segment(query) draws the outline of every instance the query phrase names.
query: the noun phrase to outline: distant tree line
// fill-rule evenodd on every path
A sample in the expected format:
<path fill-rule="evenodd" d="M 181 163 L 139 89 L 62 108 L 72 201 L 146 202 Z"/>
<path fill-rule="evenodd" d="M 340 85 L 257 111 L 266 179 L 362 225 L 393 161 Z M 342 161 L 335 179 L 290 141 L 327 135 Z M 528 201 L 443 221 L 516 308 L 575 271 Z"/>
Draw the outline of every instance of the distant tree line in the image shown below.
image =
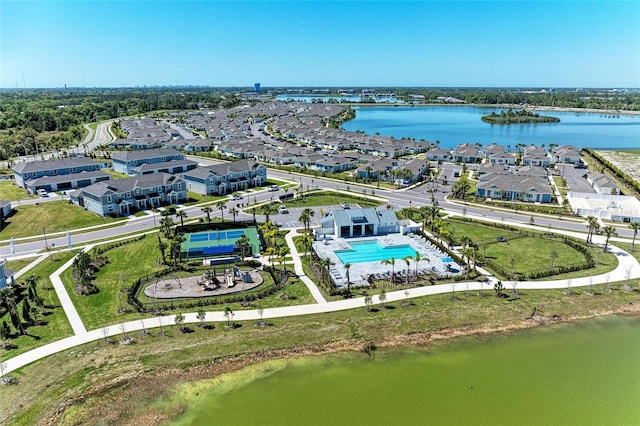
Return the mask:
<path fill-rule="evenodd" d="M 168 89 L 122 89 L 18 90 L 3 90 L 0 99 L 0 159 L 4 160 L 27 152 L 31 155 L 46 149 L 66 148 L 80 141 L 84 133 L 82 125 L 86 123 L 97 122 L 113 118 L 143 114 L 161 110 L 193 110 L 201 108 L 230 108 L 239 104 L 239 98 L 234 94 L 211 88 Z"/>

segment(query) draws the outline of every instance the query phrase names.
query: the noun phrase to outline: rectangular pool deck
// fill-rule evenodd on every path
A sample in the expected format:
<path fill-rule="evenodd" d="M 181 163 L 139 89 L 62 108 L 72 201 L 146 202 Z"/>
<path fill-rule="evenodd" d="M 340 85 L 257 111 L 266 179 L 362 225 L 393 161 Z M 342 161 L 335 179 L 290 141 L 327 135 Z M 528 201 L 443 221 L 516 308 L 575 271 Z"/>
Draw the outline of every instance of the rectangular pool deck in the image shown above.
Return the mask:
<path fill-rule="evenodd" d="M 355 238 L 341 238 L 329 237 L 325 239 L 320 239 L 314 242 L 313 246 L 317 254 L 322 258 L 329 258 L 332 263 L 330 273 L 334 282 L 338 288 L 346 287 L 346 270 L 345 265 L 338 256 L 337 251 L 342 255 L 348 250 L 352 250 L 351 243 L 370 242 L 378 242 L 382 249 L 409 246 L 412 251 L 419 253 L 422 258 L 418 266 L 418 271 L 431 271 L 441 276 L 450 275 L 450 268 L 460 270 L 459 266 L 454 262 L 450 261 L 448 254 L 444 253 L 429 241 L 416 234 L 403 235 L 399 234 L 389 234 L 382 236 Z M 381 260 L 361 261 L 361 256 L 357 262 L 350 263 L 349 273 L 352 286 L 368 286 L 367 277 L 371 275 L 390 276 L 392 269 L 391 265 L 383 264 Z M 402 258 L 395 257 L 395 274 L 407 270 L 407 262 Z M 409 273 L 415 273 L 415 260 L 409 260 Z"/>

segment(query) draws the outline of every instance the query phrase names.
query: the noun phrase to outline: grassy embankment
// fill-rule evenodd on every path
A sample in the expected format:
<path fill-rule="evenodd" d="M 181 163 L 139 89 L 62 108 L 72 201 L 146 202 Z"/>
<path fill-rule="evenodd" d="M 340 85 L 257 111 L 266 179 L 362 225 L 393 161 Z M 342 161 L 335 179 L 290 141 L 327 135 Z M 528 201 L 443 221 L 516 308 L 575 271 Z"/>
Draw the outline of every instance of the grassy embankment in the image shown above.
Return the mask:
<path fill-rule="evenodd" d="M 25 190 L 17 186 L 11 179 L 7 181 L 0 181 L 0 200 L 8 200 L 13 201 L 40 198 L 36 195 L 30 194 Z M 11 206 L 16 208 L 16 205 Z"/>
<path fill-rule="evenodd" d="M 193 333 L 182 334 L 172 327 L 167 338 L 149 336 L 131 335 L 137 342 L 132 345 L 95 342 L 54 355 L 11 374 L 20 383 L 3 397 L 4 404 L 0 416 L 0 423 L 15 424 L 32 424 L 58 419 L 63 407 L 70 407 L 63 415 L 65 424 L 124 423 L 131 420 L 139 424 L 157 424 L 182 412 L 183 406 L 167 402 L 173 391 L 181 383 L 210 377 L 267 359 L 344 350 L 360 351 L 366 342 L 373 340 L 378 347 L 410 345 L 428 345 L 432 340 L 459 335 L 538 326 L 542 322 L 580 318 L 609 313 L 636 312 L 640 297 L 635 280 L 635 291 L 623 292 L 616 286 L 609 292 L 596 285 L 594 296 L 581 289 L 573 289 L 571 296 L 560 290 L 521 290 L 518 298 L 478 297 L 475 292 L 466 297 L 459 293 L 452 301 L 448 294 L 415 299 L 413 305 L 403 306 L 398 302 L 390 303 L 390 308 L 369 312 L 362 309 L 316 315 L 270 320 L 269 327 L 257 327 L 254 322 L 245 322 L 237 329 L 227 329 L 218 322 L 213 330 L 194 327 Z M 535 306 L 540 322 L 529 319 Z M 153 403 L 162 399 L 164 404 Z"/>
<path fill-rule="evenodd" d="M 152 316 L 152 314 L 144 314 L 133 311 L 127 303 L 127 294 L 123 291 L 123 287 L 130 287 L 135 280 L 146 275 L 150 275 L 166 268 L 155 263 L 159 255 L 156 236 L 148 236 L 147 238 L 109 250 L 104 253 L 109 259 L 109 263 L 101 268 L 95 275 L 95 285 L 101 290 L 96 294 L 85 296 L 75 294 L 71 268 L 65 271 L 61 276 L 67 290 L 86 327 L 90 330 L 121 322 L 129 321 Z M 289 278 L 286 290 L 289 299 L 280 299 L 281 291 L 258 301 L 253 302 L 247 307 L 242 307 L 239 303 L 210 305 L 203 308 L 207 310 L 223 310 L 228 305 L 234 310 L 267 308 L 300 304 L 313 303 L 313 299 L 308 290 L 297 278 Z M 269 274 L 263 273 L 264 283 L 258 288 L 261 290 L 274 284 Z M 201 276 L 203 271 L 193 273 L 179 272 L 171 275 L 179 278 L 196 275 Z M 176 310 L 174 312 L 195 312 L 202 308 L 195 307 Z M 142 303 L 151 303 L 153 300 L 143 295 L 139 297 Z M 198 302 L 197 298 L 175 301 L 181 303 Z M 158 301 L 159 306 L 167 305 L 168 301 Z M 165 311 L 164 314 L 169 314 L 174 311 Z"/>
<path fill-rule="evenodd" d="M 43 232 L 50 233 L 82 228 L 98 225 L 109 224 L 115 223 L 124 219 L 104 218 L 71 204 L 67 201 L 54 201 L 35 205 L 24 205 L 15 207 L 15 211 L 5 222 L 5 227 L 0 233 L 0 239 L 4 239 L 33 236 L 42 236 Z"/>
<path fill-rule="evenodd" d="M 16 282 L 24 283 L 27 277 L 33 275 L 38 277 L 37 292 L 39 297 L 45 300 L 38 319 L 40 324 L 26 327 L 27 335 L 11 338 L 8 342 L 12 345 L 12 349 L 0 352 L 0 358 L 5 359 L 35 348 L 72 335 L 72 329 L 62 308 L 56 293 L 51 284 L 49 277 L 52 273 L 72 257 L 76 252 L 54 254 L 33 268 Z M 5 320 L 10 325 L 12 324 L 8 314 L 0 318 L 0 323 Z M 18 311 L 22 314 L 22 301 L 18 305 Z M 12 332 L 15 333 L 15 328 L 11 326 Z M 25 288 L 24 292 L 25 298 L 27 293 Z"/>

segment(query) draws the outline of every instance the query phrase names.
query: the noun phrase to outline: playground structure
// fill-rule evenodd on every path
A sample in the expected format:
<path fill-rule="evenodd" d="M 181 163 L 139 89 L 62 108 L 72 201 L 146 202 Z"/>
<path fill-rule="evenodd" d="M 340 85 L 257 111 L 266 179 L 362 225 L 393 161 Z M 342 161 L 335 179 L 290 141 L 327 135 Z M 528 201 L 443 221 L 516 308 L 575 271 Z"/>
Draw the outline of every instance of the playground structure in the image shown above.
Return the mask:
<path fill-rule="evenodd" d="M 221 269 L 214 268 L 205 272 L 201 275 L 180 278 L 179 285 L 176 285 L 176 280 L 172 279 L 160 280 L 153 284 L 148 285 L 144 290 L 144 294 L 150 298 L 162 299 L 181 298 L 196 298 L 231 294 L 249 290 L 259 286 L 263 283 L 263 279 L 258 270 L 242 271 L 237 265 L 232 267 L 227 265 Z"/>

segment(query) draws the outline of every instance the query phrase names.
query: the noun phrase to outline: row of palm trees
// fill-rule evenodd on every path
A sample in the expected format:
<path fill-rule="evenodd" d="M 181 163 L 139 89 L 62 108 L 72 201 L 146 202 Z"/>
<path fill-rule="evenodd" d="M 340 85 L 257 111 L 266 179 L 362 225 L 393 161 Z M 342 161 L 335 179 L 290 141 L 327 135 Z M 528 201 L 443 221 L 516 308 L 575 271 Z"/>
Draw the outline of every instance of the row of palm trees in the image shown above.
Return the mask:
<path fill-rule="evenodd" d="M 587 216 L 587 227 L 588 231 L 586 243 L 591 246 L 594 233 L 600 232 L 606 236 L 605 245 L 603 251 L 606 252 L 608 248 L 608 244 L 611 237 L 617 235 L 616 228 L 610 225 L 605 226 L 600 229 L 600 225 L 597 218 L 593 216 Z M 629 224 L 629 228 L 633 231 L 633 237 L 631 249 L 635 252 L 635 242 L 638 231 L 640 231 L 640 222 L 633 222 Z"/>

